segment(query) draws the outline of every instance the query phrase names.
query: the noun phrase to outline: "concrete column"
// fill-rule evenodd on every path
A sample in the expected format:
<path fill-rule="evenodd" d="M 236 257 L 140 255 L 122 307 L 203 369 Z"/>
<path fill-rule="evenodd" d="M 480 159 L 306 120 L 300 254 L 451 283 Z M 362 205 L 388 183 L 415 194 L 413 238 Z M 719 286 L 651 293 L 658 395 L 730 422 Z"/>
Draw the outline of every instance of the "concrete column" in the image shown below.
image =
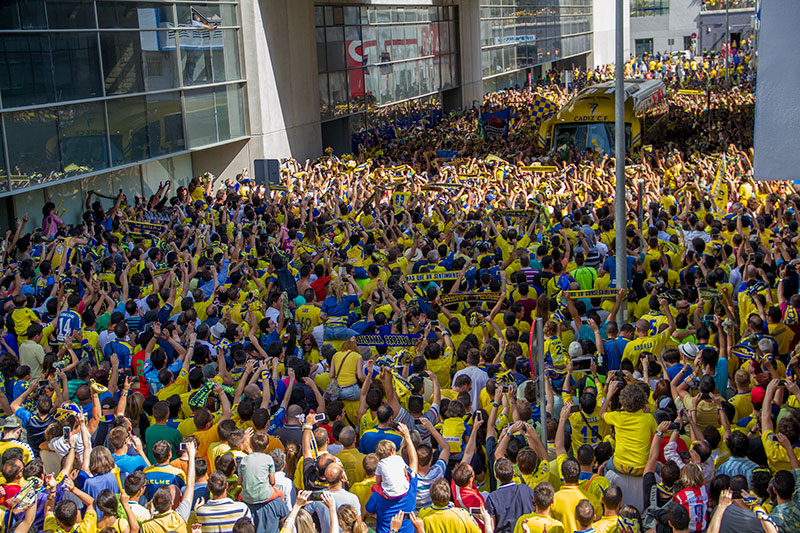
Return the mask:
<path fill-rule="evenodd" d="M 593 5 L 592 28 L 593 32 L 592 53 L 587 63 L 588 68 L 614 63 L 615 57 L 615 10 L 613 5 L 606 2 L 595 1 Z M 624 0 L 624 19 L 623 28 L 625 45 L 624 56 L 627 60 L 631 56 L 630 41 L 630 0 Z"/>
<path fill-rule="evenodd" d="M 482 102 L 484 94 L 481 57 L 480 15 L 479 0 L 459 0 L 459 26 L 461 73 L 461 99 L 463 107 L 471 107 L 474 101 Z"/>
<path fill-rule="evenodd" d="M 250 158 L 277 158 L 293 156 L 300 160 L 318 156 L 322 150 L 320 122 L 315 29 L 314 20 L 314 3 L 306 0 L 241 0 L 242 52 L 247 80 L 247 94 L 251 141 Z"/>

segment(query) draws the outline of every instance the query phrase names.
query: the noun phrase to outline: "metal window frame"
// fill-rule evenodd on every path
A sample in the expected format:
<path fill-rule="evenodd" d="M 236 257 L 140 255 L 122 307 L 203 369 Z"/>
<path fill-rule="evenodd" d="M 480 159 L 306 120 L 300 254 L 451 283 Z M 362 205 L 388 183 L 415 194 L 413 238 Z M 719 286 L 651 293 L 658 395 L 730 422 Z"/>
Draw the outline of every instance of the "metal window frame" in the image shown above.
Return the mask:
<path fill-rule="evenodd" d="M 105 85 L 105 73 L 102 61 L 101 32 L 116 33 L 154 31 L 154 32 L 184 29 L 192 30 L 192 27 L 156 28 L 99 28 L 98 4 L 103 0 L 93 0 L 92 6 L 95 28 L 50 28 L 45 8 L 45 28 L 40 28 L 0 30 L 0 35 L 47 35 L 50 48 L 49 63 L 51 74 L 55 80 L 55 70 L 51 39 L 52 34 L 78 34 L 95 33 L 95 41 L 99 55 L 99 71 L 101 90 L 100 96 L 4 108 L 0 98 L 0 130 L 2 137 L 0 148 L 5 159 L 7 191 L 0 193 L 0 198 L 12 196 L 25 192 L 48 188 L 55 185 L 89 178 L 144 164 L 248 139 L 250 135 L 250 122 L 248 113 L 244 112 L 243 121 L 244 134 L 221 141 L 218 121 L 217 92 L 221 90 L 228 92 L 230 86 L 238 86 L 240 97 L 238 104 L 247 105 L 247 80 L 242 51 L 244 44 L 241 28 L 242 13 L 240 0 L 205 1 L 173 0 L 163 7 L 171 8 L 173 20 L 178 21 L 178 7 L 183 5 L 224 6 L 234 6 L 238 25 L 217 26 L 221 30 L 236 30 L 235 43 L 237 47 L 239 78 L 230 80 L 213 81 L 213 59 L 210 64 L 212 75 L 211 82 L 190 86 L 185 85 L 181 61 L 180 32 L 176 30 L 176 50 L 177 86 L 168 89 L 146 90 L 131 93 L 108 95 Z M 107 151 L 104 168 L 90 172 L 22 188 L 12 188 L 11 179 L 12 172 L 5 115 L 16 112 L 55 108 L 99 102 L 103 104 L 103 118 L 106 138 L 105 147 Z M 179 96 L 184 145 L 185 149 L 156 156 L 150 154 L 150 139 L 148 134 L 148 158 L 133 162 L 115 165 L 112 155 L 112 145 L 110 137 L 109 101 L 143 96 L 146 110 L 148 96 L 178 92 Z M 189 144 L 186 115 L 186 91 L 211 89 L 214 115 L 214 142 L 191 148 Z M 61 133 L 58 120 L 56 120 L 56 130 L 58 138 L 59 161 L 63 164 L 60 141 Z M 115 0 L 122 3 L 140 4 L 141 0 Z M 18 5 L 15 1 L 18 16 Z M 56 99 L 55 93 L 51 96 Z"/>

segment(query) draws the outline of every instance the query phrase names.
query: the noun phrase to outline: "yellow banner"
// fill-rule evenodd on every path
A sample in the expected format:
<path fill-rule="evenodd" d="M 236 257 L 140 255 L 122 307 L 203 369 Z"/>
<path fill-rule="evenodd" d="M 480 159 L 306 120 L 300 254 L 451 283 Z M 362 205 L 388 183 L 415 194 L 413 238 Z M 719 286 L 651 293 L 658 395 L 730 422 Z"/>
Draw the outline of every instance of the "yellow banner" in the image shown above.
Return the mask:
<path fill-rule="evenodd" d="M 525 172 L 540 173 L 549 173 L 558 171 L 556 166 L 548 166 L 532 165 L 524 166 L 520 167 L 520 170 Z"/>
<path fill-rule="evenodd" d="M 521 209 L 502 209 L 497 211 L 497 213 L 504 216 L 520 217 L 524 217 L 528 216 L 530 217 L 535 216 L 537 210 Z"/>
<path fill-rule="evenodd" d="M 455 271 L 451 271 L 447 272 L 439 272 L 415 274 L 406 276 L 406 281 L 409 283 L 429 282 L 447 280 L 454 280 L 458 278 L 459 272 Z"/>
<path fill-rule="evenodd" d="M 703 95 L 704 93 L 705 92 L 698 90 L 694 90 L 682 89 L 678 91 L 678 94 L 683 95 Z"/>
<path fill-rule="evenodd" d="M 497 163 L 506 165 L 510 165 L 510 163 L 509 163 L 498 156 L 494 155 L 495 154 L 490 154 L 486 159 L 487 162 L 497 162 Z"/>
<path fill-rule="evenodd" d="M 495 302 L 499 300 L 502 295 L 498 292 L 482 292 L 480 293 L 468 293 L 446 294 L 441 295 L 440 297 L 442 304 L 469 302 Z"/>
<path fill-rule="evenodd" d="M 617 294 L 617 289 L 594 289 L 592 290 L 571 290 L 563 291 L 563 294 L 573 299 L 588 298 L 616 298 Z"/>

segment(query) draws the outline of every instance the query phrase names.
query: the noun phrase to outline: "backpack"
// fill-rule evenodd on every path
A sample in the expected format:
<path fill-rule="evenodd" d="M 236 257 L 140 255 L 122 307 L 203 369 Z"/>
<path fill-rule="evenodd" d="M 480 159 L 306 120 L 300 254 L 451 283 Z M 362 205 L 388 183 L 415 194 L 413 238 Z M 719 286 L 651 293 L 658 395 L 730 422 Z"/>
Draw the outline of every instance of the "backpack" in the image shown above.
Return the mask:
<path fill-rule="evenodd" d="M 288 268 L 282 268 L 276 272 L 276 280 L 280 292 L 286 292 L 289 299 L 294 300 L 298 295 L 297 284 L 293 275 L 289 272 Z"/>

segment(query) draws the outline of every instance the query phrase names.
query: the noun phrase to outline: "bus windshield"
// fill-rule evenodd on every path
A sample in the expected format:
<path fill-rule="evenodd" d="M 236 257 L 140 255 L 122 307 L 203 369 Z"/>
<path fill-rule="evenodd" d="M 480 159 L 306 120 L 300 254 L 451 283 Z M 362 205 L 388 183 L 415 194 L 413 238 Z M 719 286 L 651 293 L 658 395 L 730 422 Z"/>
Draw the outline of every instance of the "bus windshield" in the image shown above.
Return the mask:
<path fill-rule="evenodd" d="M 584 151 L 590 148 L 610 155 L 614 149 L 615 143 L 615 126 L 613 122 L 596 123 L 572 123 L 556 124 L 554 134 L 554 149 L 565 145 L 573 147 L 576 151 Z M 626 123 L 626 146 L 630 148 L 631 132 L 631 125 Z"/>

